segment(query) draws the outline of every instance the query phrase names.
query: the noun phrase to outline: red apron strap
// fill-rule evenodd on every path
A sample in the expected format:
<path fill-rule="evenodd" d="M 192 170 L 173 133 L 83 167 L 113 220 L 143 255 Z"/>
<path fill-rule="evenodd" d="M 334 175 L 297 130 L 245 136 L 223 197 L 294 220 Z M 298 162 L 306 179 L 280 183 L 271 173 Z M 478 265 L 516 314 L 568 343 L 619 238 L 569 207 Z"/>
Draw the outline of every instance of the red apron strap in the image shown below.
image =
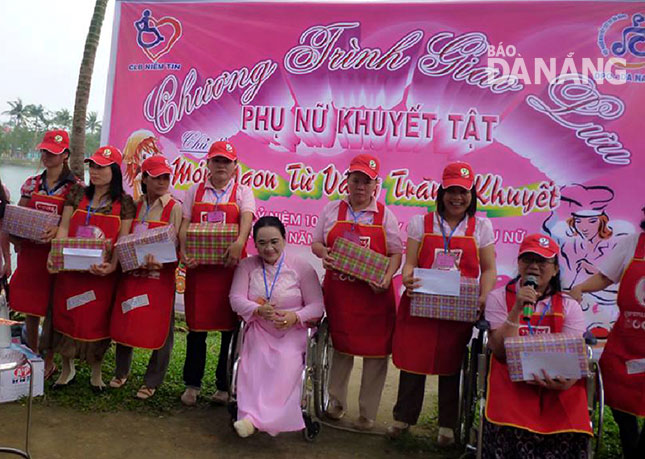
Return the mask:
<path fill-rule="evenodd" d="M 348 206 L 347 202 L 341 199 L 338 211 L 337 221 L 345 221 L 347 220 L 347 216 Z"/>
<path fill-rule="evenodd" d="M 434 217 L 435 213 L 433 212 L 428 212 L 424 217 L 424 233 L 427 234 L 433 234 L 434 222 Z"/>
<path fill-rule="evenodd" d="M 563 303 L 563 299 L 562 294 L 563 293 L 559 292 L 552 296 L 552 302 L 554 325 L 554 329 L 553 333 L 561 333 L 563 329 L 564 318 Z"/>
<path fill-rule="evenodd" d="M 198 185 L 198 187 L 196 191 L 193 205 L 197 202 L 202 202 L 205 191 L 205 184 L 206 183 L 202 182 Z"/>
<path fill-rule="evenodd" d="M 121 199 L 118 200 L 112 203 L 112 207 L 111 214 L 112 215 L 120 217 L 121 209 Z"/>
<path fill-rule="evenodd" d="M 644 259 L 645 257 L 645 232 L 641 232 L 641 233 L 638 240 L 637 245 L 634 256 L 635 259 Z"/>
<path fill-rule="evenodd" d="M 374 225 L 378 226 L 382 226 L 384 220 L 385 208 L 383 204 L 379 202 L 377 202 L 377 212 L 374 217 L 373 224 Z"/>
<path fill-rule="evenodd" d="M 170 220 L 171 213 L 176 203 L 176 201 L 175 200 L 171 198 L 168 203 L 164 206 L 161 217 L 161 221 L 167 224 Z"/>
<path fill-rule="evenodd" d="M 237 194 L 238 187 L 238 183 L 235 183 L 233 186 L 228 202 L 232 204 L 236 204 L 237 202 L 236 198 Z"/>
<path fill-rule="evenodd" d="M 476 219 L 474 216 L 470 216 L 467 221 L 467 226 L 465 234 L 465 236 L 470 237 L 474 235 L 476 223 Z"/>
<path fill-rule="evenodd" d="M 77 210 L 81 210 L 86 211 L 89 205 L 89 200 L 84 192 L 81 200 L 78 205 Z"/>

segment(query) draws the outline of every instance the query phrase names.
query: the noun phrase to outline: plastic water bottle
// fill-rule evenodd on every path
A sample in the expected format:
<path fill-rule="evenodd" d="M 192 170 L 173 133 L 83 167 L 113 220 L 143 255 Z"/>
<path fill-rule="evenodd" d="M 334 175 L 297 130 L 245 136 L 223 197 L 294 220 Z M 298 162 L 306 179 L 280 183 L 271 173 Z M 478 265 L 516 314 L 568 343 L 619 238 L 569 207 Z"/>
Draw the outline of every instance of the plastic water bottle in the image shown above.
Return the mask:
<path fill-rule="evenodd" d="M 9 325 L 0 325 L 0 348 L 6 348 L 10 347 L 11 341 L 11 329 Z M 9 320 L 9 311 L 7 302 L 4 290 L 0 292 L 0 318 Z"/>

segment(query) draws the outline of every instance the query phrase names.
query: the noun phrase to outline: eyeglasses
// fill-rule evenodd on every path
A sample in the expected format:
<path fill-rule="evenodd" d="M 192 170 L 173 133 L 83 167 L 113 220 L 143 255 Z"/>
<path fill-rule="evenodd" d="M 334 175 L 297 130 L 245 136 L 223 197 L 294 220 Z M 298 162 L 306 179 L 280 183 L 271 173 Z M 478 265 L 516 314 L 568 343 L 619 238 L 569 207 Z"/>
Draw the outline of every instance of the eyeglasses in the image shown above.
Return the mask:
<path fill-rule="evenodd" d="M 529 256 L 522 255 L 524 256 L 519 257 L 519 262 L 527 266 L 532 265 L 530 264 L 535 264 L 541 268 L 543 268 L 550 264 L 555 264 L 555 260 L 546 258 L 539 256 L 535 256 L 527 255 Z"/>

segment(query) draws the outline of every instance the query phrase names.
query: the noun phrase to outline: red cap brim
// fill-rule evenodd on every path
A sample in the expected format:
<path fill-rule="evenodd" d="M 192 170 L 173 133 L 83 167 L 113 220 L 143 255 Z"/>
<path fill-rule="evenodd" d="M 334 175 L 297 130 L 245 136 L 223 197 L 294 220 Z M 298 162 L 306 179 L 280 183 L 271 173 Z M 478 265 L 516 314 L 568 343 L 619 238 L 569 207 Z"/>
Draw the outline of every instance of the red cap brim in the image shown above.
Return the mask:
<path fill-rule="evenodd" d="M 57 155 L 62 153 L 68 148 L 64 146 L 56 143 L 44 142 L 39 143 L 36 148 L 38 150 L 45 150 L 53 154 Z"/>
<path fill-rule="evenodd" d="M 93 162 L 98 165 L 103 166 L 107 166 L 112 164 L 116 164 L 117 162 L 112 159 L 106 158 L 102 156 L 93 156 L 84 160 L 85 163 L 92 162 Z"/>
<path fill-rule="evenodd" d="M 544 248 L 540 247 L 541 248 L 531 248 L 523 249 L 525 250 L 519 252 L 518 256 L 520 256 L 526 253 L 533 253 L 543 257 L 547 259 L 551 259 L 555 257 L 557 254 L 557 252 L 554 253 L 552 249 L 545 247 Z"/>
<path fill-rule="evenodd" d="M 455 186 L 463 188 L 467 190 L 471 190 L 473 186 L 474 182 L 472 180 L 459 178 L 452 178 L 443 181 L 442 186 L 445 190 L 450 187 Z"/>
<path fill-rule="evenodd" d="M 359 165 L 355 165 L 350 167 L 348 172 L 350 173 L 355 172 L 360 172 L 366 175 L 371 179 L 376 179 L 378 176 L 377 172 L 373 170 L 366 166 Z"/>
<path fill-rule="evenodd" d="M 152 168 L 151 170 L 147 171 L 145 171 L 149 176 L 154 177 L 158 177 L 162 175 L 171 175 L 172 171 L 171 169 L 163 166 L 159 166 L 159 167 Z"/>

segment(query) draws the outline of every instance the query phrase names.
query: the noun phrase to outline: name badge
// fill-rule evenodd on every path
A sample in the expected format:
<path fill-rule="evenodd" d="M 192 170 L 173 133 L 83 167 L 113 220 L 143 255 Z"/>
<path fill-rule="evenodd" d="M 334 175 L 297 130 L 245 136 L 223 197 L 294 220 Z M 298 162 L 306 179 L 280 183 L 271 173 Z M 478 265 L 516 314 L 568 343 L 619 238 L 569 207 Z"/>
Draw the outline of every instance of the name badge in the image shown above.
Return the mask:
<path fill-rule="evenodd" d="M 215 210 L 216 211 L 211 211 L 207 213 L 207 222 L 212 223 L 221 223 L 225 221 L 225 215 L 223 211 Z"/>
<path fill-rule="evenodd" d="M 343 238 L 349 241 L 360 245 L 361 241 L 360 240 L 360 235 L 355 232 L 347 231 L 343 233 Z"/>
<path fill-rule="evenodd" d="M 136 235 L 140 235 L 148 230 L 148 222 L 137 222 L 134 228 L 134 229 L 133 233 Z"/>
<path fill-rule="evenodd" d="M 102 237 L 103 233 L 101 229 L 95 226 L 89 225 L 83 225 L 78 227 L 76 234 L 77 237 L 83 238 L 98 239 Z"/>
<path fill-rule="evenodd" d="M 438 252 L 434 261 L 433 268 L 437 269 L 450 270 L 457 269 L 457 259 L 456 254 L 443 252 Z"/>

